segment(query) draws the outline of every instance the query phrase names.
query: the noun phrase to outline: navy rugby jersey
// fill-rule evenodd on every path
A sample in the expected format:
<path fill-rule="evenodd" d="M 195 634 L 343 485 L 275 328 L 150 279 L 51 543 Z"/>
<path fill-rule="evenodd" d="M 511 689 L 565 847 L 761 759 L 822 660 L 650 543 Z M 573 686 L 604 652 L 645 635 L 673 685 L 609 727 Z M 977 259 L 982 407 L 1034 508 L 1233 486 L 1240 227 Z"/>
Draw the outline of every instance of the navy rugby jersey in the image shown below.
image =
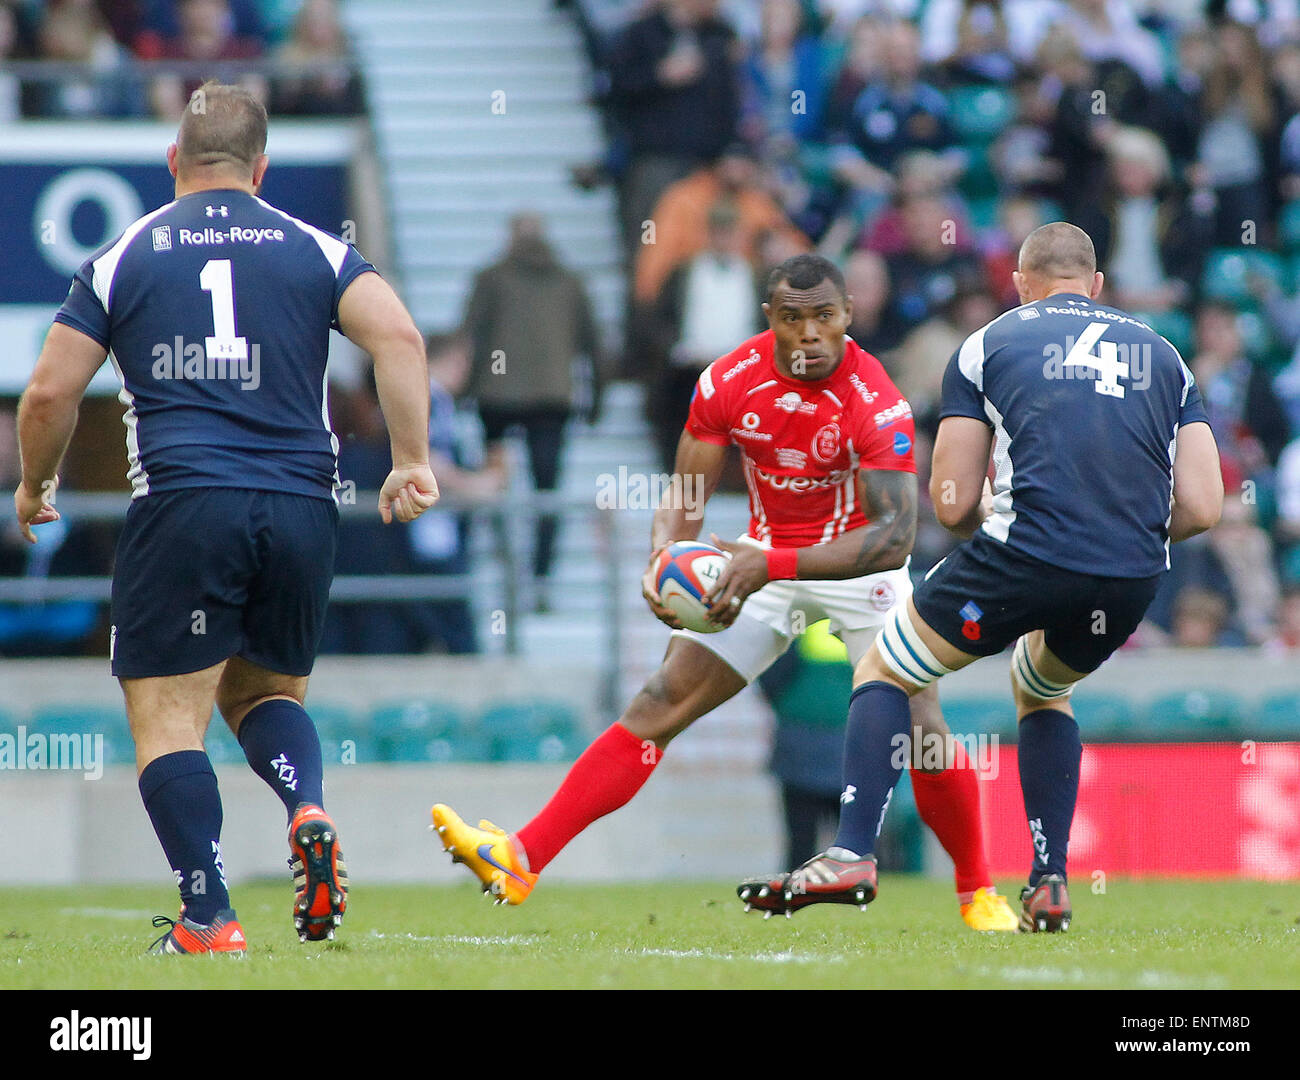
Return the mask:
<path fill-rule="evenodd" d="M 1167 569 L 1173 462 L 1180 425 L 1208 421 L 1194 378 L 1174 347 L 1140 320 L 1076 294 L 1064 294 L 1012 309 L 968 337 L 949 363 L 943 383 L 941 417 L 962 416 L 983 420 L 994 430 L 994 512 L 981 526 L 987 535 L 1019 551 L 1062 568 L 1110 577 L 1148 577 Z"/>
<path fill-rule="evenodd" d="M 140 218 L 82 265 L 56 318 L 106 347 L 122 384 L 132 498 L 175 489 L 214 486 L 276 491 L 333 499 L 337 476 L 337 441 L 329 425 L 325 378 L 330 328 L 337 328 L 338 301 L 356 276 L 374 269 L 352 246 L 240 190 L 211 190 L 188 194 Z"/>

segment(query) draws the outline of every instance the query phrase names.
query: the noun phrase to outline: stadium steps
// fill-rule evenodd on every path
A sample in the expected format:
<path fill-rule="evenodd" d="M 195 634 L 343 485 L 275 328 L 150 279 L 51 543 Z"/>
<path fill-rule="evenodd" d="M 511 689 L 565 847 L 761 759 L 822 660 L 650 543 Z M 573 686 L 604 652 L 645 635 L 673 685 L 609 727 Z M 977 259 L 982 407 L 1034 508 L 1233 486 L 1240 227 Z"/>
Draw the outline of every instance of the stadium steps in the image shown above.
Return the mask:
<path fill-rule="evenodd" d="M 561 256 L 587 278 L 600 321 L 612 330 L 619 318 L 618 245 L 612 191 L 580 192 L 569 183 L 568 167 L 602 156 L 603 144 L 598 117 L 587 102 L 587 63 L 574 22 L 547 0 L 495 0 L 491 5 L 411 5 L 408 0 L 351 0 L 344 13 L 364 68 L 377 148 L 382 159 L 398 269 L 408 305 L 422 328 L 443 331 L 457 322 L 474 272 L 497 257 L 503 246 L 508 216 L 525 207 L 544 215 Z M 493 109 L 504 92 L 504 111 Z"/>
<path fill-rule="evenodd" d="M 350 0 L 344 13 L 366 74 L 368 97 L 390 208 L 394 247 L 404 298 L 419 324 L 430 331 L 448 329 L 458 321 L 473 275 L 502 251 L 508 217 L 521 208 L 536 210 L 546 218 L 552 240 L 565 263 L 583 275 L 606 339 L 613 342 L 621 313 L 622 290 L 613 192 L 606 188 L 587 194 L 569 184 L 568 168 L 604 155 L 599 119 L 587 102 L 587 64 L 576 27 L 547 0 L 497 0 L 487 5 L 415 5 L 399 0 Z M 595 520 L 598 477 L 623 465 L 633 474 L 661 471 L 643 415 L 640 387 L 614 384 L 597 426 L 573 422 L 561 470 L 564 494 L 592 505 L 592 519 L 572 518 L 560 531 L 550 597 L 553 614 L 522 614 L 518 634 L 525 655 L 605 657 L 614 636 L 608 622 L 611 581 L 603 535 Z M 652 510 L 623 509 L 614 530 L 620 652 L 623 662 L 615 695 L 622 704 L 636 691 L 661 658 L 668 631 L 649 616 L 640 595 Z M 739 700 L 706 720 L 673 758 L 687 764 L 716 762 L 722 767 L 761 761 L 767 751 L 763 738 L 743 738 L 768 722 L 765 706 Z M 501 652 L 505 641 L 491 630 L 492 613 L 500 606 L 504 573 L 492 530 L 480 527 L 472 534 L 476 579 L 473 599 L 485 652 Z M 711 504 L 706 527 L 734 536 L 746 526 L 744 500 L 730 497 Z M 511 544 L 526 567 L 530 558 L 532 527 L 522 516 L 510 522 Z M 528 490 L 526 463 L 521 447 L 515 447 L 514 494 Z M 505 113 L 492 111 L 497 91 L 505 92 Z"/>

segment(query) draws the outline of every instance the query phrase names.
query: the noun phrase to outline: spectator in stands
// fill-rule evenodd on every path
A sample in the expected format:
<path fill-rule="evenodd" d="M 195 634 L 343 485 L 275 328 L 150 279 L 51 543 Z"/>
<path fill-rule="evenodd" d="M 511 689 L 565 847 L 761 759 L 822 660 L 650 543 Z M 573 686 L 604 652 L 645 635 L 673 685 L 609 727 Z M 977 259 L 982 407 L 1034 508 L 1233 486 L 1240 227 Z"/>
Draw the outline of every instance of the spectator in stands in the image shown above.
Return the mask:
<path fill-rule="evenodd" d="M 356 115 L 362 111 L 361 85 L 339 17 L 337 0 L 304 0 L 293 22 L 290 37 L 274 52 L 276 63 L 290 70 L 277 76 L 273 85 L 272 111 L 289 115 Z"/>
<path fill-rule="evenodd" d="M 1097 98 L 1098 75 L 1072 35 L 1064 28 L 1054 27 L 1040 45 L 1038 61 L 1043 70 L 1043 91 L 1055 99 L 1055 107 L 1049 129 L 1048 158 L 1056 163 L 1055 173 L 1061 179 L 1048 193 L 1062 206 L 1064 219 L 1074 221 L 1104 196 L 1108 178 L 1104 154 L 1107 141 L 1116 124 L 1127 118 L 1119 117 L 1109 98 Z"/>
<path fill-rule="evenodd" d="M 966 159 L 949 121 L 947 100 L 935 87 L 921 80 L 918 31 L 906 20 L 895 20 L 883 30 L 881 69 L 856 98 L 841 130 L 833 134 L 837 147 L 833 160 L 836 176 L 852 191 L 851 202 L 855 215 L 864 222 L 883 206 L 893 188 L 892 170 L 902 155 L 912 150 L 929 150 L 943 156 L 954 177 L 964 169 Z"/>
<path fill-rule="evenodd" d="M 631 266 L 642 244 L 642 226 L 666 188 L 704 162 L 716 158 L 736 137 L 739 119 L 738 44 L 731 26 L 718 13 L 718 0 L 660 0 L 648 14 L 630 24 L 613 47 L 610 60 L 611 96 L 619 111 L 629 158 L 620 186 L 620 211 L 627 263 Z"/>
<path fill-rule="evenodd" d="M 1198 587 L 1189 587 L 1178 594 L 1174 606 L 1170 645 L 1185 648 L 1204 648 L 1237 643 L 1228 630 L 1229 602 L 1222 593 Z"/>
<path fill-rule="evenodd" d="M 1264 234 L 1271 219 L 1272 194 L 1266 178 L 1266 151 L 1277 137 L 1275 104 L 1265 57 L 1258 41 L 1249 28 L 1227 21 L 1217 29 L 1215 62 L 1207 75 L 1200 101 L 1202 120 L 1198 150 L 1198 168 L 1204 172 L 1204 183 L 1214 190 L 1217 200 L 1215 244 L 1236 246 L 1243 242 L 1245 224 L 1252 222 L 1255 234 Z"/>
<path fill-rule="evenodd" d="M 938 155 L 929 151 L 917 150 L 901 156 L 894 169 L 894 200 L 870 220 L 855 241 L 855 247 L 868 249 L 886 256 L 902 253 L 908 247 L 907 230 L 903 208 L 910 200 L 931 197 L 942 199 L 948 209 L 948 218 L 956 224 L 955 244 L 964 248 L 973 245 L 974 238 L 969 229 L 966 206 L 952 188 L 953 173 L 950 164 Z M 824 239 L 823 246 L 832 242 Z"/>
<path fill-rule="evenodd" d="M 431 335 L 426 342 L 431 388 L 430 431 L 430 462 L 444 496 L 460 502 L 489 503 L 503 496 L 507 482 L 505 463 L 498 458 L 485 468 L 472 467 L 470 453 L 461 434 L 456 403 L 468 384 L 470 361 L 469 343 L 458 335 Z M 434 507 L 406 529 L 413 572 L 435 575 L 464 575 L 471 572 L 469 545 L 470 520 L 466 514 Z M 454 598 L 430 601 L 415 612 L 431 640 L 440 642 L 445 651 L 455 655 L 480 651 L 468 596 Z"/>
<path fill-rule="evenodd" d="M 661 371 L 651 386 L 651 417 L 664 469 L 672 472 L 677 445 L 686 421 L 695 384 L 703 368 L 764 327 L 761 321 L 762 287 L 753 263 L 745 255 L 739 216 L 733 204 L 724 201 L 713 205 L 708 218 L 708 247 L 675 269 L 661 291 L 656 308 L 656 324 L 660 338 Z"/>
<path fill-rule="evenodd" d="M 1013 195 L 1001 201 L 998 206 L 998 223 L 983 236 L 982 255 L 988 287 L 993 290 L 1002 311 L 1021 304 L 1011 274 L 1017 267 L 1020 247 L 1031 232 L 1046 222 L 1041 200 L 1025 195 Z"/>
<path fill-rule="evenodd" d="M 489 462 L 495 464 L 504 453 L 504 437 L 513 428 L 521 428 L 525 436 L 533 482 L 539 492 L 557 489 L 566 425 L 574 409 L 573 365 L 582 356 L 591 370 L 592 391 L 589 415 L 597 414 L 604 373 L 603 358 L 590 305 L 582 279 L 559 261 L 546 236 L 543 221 L 534 213 L 519 213 L 511 219 L 509 246 L 501 259 L 476 275 L 461 326 L 473 349 L 470 394 L 476 398 L 487 439 Z M 546 605 L 545 583 L 552 566 L 558 518 L 551 512 L 539 516 L 535 537 L 533 568 L 539 606 Z"/>
<path fill-rule="evenodd" d="M 935 314 L 910 332 L 895 351 L 888 366 L 889 373 L 902 394 L 910 403 L 919 426 L 931 422 L 937 429 L 937 414 L 944 375 L 951 358 L 968 336 L 994 319 L 1002 310 L 996 299 L 984 286 L 982 277 L 973 273 L 958 277 L 954 294 L 936 310 Z"/>
<path fill-rule="evenodd" d="M 177 36 L 150 43 L 151 58 L 185 61 L 200 61 L 219 66 L 219 61 L 245 61 L 259 58 L 263 53 L 263 43 L 256 38 L 238 36 L 228 0 L 179 0 L 176 6 Z M 177 120 L 193 92 L 204 80 L 199 76 L 161 75 L 155 78 L 150 89 L 150 100 L 155 115 L 166 120 Z M 245 73 L 233 80 L 263 101 L 269 96 L 265 78 L 259 73 Z"/>
<path fill-rule="evenodd" d="M 1196 319 L 1196 352 L 1192 365 L 1222 457 L 1236 467 L 1244 477 L 1260 481 L 1277 462 L 1292 433 L 1284 410 L 1273 390 L 1267 373 L 1253 364 L 1244 352 L 1236 308 L 1224 301 L 1207 301 L 1198 309 Z"/>
<path fill-rule="evenodd" d="M 0 3 L 0 124 L 10 123 L 20 118 L 21 114 L 22 89 L 20 81 L 13 75 L 3 70 L 4 61 L 17 57 L 19 46 L 19 34 L 17 21 L 11 7 Z"/>
<path fill-rule="evenodd" d="M 879 358 L 898 343 L 896 328 L 889 324 L 890 285 L 887 266 L 884 258 L 875 251 L 860 249 L 852 253 L 846 261 L 843 270 L 847 290 L 852 302 L 852 320 L 847 334 L 859 345 Z"/>
<path fill-rule="evenodd" d="M 1087 58 L 1103 70 L 1109 67 L 1126 67 L 1150 87 L 1158 87 L 1164 79 L 1164 68 L 1159 41 L 1139 23 L 1134 7 L 1128 0 L 1069 0 L 1055 22 L 1070 32 Z"/>
<path fill-rule="evenodd" d="M 654 208 L 654 243 L 642 246 L 637 256 L 634 295 L 637 304 L 652 305 L 671 272 L 683 262 L 704 249 L 708 242 L 708 218 L 710 210 L 719 203 L 728 203 L 736 211 L 739 240 L 746 259 L 754 260 L 758 239 L 771 231 L 784 233 L 789 242 L 803 252 L 809 248 L 808 239 L 795 229 L 771 195 L 760 184 L 760 171 L 747 149 L 734 144 L 717 162 L 670 186 Z"/>
<path fill-rule="evenodd" d="M 85 70 L 84 75 L 39 84 L 33 88 L 36 100 L 30 108 L 33 113 L 43 117 L 69 119 L 103 117 L 126 117 L 142 113 L 143 103 L 137 87 L 124 68 L 125 54 L 114 38 L 93 0 L 52 0 L 39 24 L 38 41 L 43 59 L 77 65 Z"/>
<path fill-rule="evenodd" d="M 1272 635 L 1280 593 L 1280 586 L 1275 564 L 1273 543 L 1267 532 L 1258 525 L 1256 500 L 1247 501 L 1239 484 L 1234 492 L 1230 485 L 1226 485 L 1221 522 L 1207 534 L 1208 541 L 1231 585 L 1233 626 L 1249 644 L 1262 644 Z"/>
<path fill-rule="evenodd" d="M 96 544 L 97 532 L 92 528 L 79 528 L 65 511 L 50 532 L 42 531 L 40 544 L 27 544 L 13 519 L 0 526 L 0 580 L 26 579 L 32 582 L 56 576 L 106 574 L 111 566 L 112 550 Z M 100 621 L 99 605 L 88 601 L 0 603 L 0 657 L 30 657 L 81 654 Z M 16 411 L 13 403 L 0 407 L 0 482 L 16 486 L 21 476 L 16 430 Z"/>
<path fill-rule="evenodd" d="M 1161 141 L 1153 132 L 1137 127 L 1119 127 L 1106 143 L 1112 182 L 1105 201 L 1076 221 L 1094 240 L 1099 265 L 1107 266 L 1107 279 L 1118 307 L 1144 313 L 1163 313 L 1190 302 L 1201 274 L 1205 253 L 1214 239 L 1213 196 L 1208 192 L 1194 193 L 1191 199 L 1183 200 L 1171 189 L 1170 159 Z"/>
<path fill-rule="evenodd" d="M 822 140 L 828 81 L 826 48 L 815 33 L 809 32 L 805 12 L 799 0 L 764 0 L 762 7 L 762 34 L 743 64 L 741 132 L 747 142 L 762 153 L 771 142 L 792 143 Z"/>
<path fill-rule="evenodd" d="M 942 199 L 934 196 L 921 196 L 907 200 L 901 208 L 907 244 L 905 250 L 886 259 L 893 290 L 891 317 L 904 335 L 938 313 L 954 298 L 964 283 L 982 281 L 983 271 L 979 259 L 970 249 L 959 246 L 957 224 L 951 216 L 949 207 Z"/>
<path fill-rule="evenodd" d="M 1288 652 L 1300 650 L 1300 581 L 1287 586 L 1282 593 L 1276 629 L 1273 637 L 1265 644 L 1271 652 Z"/>
<path fill-rule="evenodd" d="M 347 397 L 348 409 L 333 408 L 333 422 L 339 438 L 338 465 L 342 502 L 354 501 L 358 492 L 378 491 L 391 468 L 391 445 L 374 385 L 373 369 L 368 369 L 360 389 Z M 421 652 L 427 643 L 421 618 L 412 616 L 420 604 L 367 601 L 329 604 L 320 652 L 371 655 Z M 375 575 L 413 573 L 406 530 L 386 526 L 373 515 L 343 515 L 340 520 L 334 572 L 339 575 Z"/>
<path fill-rule="evenodd" d="M 1027 71 L 1016 77 L 1013 86 L 1016 103 L 1015 117 L 995 141 L 990 153 L 990 159 L 1000 189 L 1013 193 L 1046 194 L 1062 181 L 1062 164 L 1050 156 L 1051 142 L 1050 130 L 1056 111 L 1056 101 L 1037 72 Z"/>
<path fill-rule="evenodd" d="M 926 63 L 942 67 L 954 83 L 1002 83 L 1010 82 L 1016 71 L 1002 5 L 996 0 L 932 0 L 922 15 L 922 57 Z"/>
<path fill-rule="evenodd" d="M 853 24 L 849 32 L 838 72 L 833 77 L 827 102 L 826 127 L 827 132 L 840 132 L 849 130 L 854 104 L 867 85 L 880 77 L 884 43 L 884 24 L 875 15 L 864 15 Z"/>

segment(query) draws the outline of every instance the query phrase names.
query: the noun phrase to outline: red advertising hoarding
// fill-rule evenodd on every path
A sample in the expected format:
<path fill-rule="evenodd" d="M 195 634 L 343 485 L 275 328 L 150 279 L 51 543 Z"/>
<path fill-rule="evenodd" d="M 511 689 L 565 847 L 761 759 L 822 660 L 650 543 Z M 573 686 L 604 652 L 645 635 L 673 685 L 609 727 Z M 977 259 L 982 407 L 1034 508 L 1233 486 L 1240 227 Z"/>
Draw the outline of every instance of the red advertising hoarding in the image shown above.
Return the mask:
<path fill-rule="evenodd" d="M 1079 797 L 1070 840 L 1069 867 L 1071 877 L 1083 881 L 1097 871 L 1120 876 L 1233 876 L 1271 880 L 1300 878 L 1300 743 L 1244 743 L 1084 745 Z M 997 755 L 996 776 L 985 772 L 980 783 L 990 864 L 995 875 L 1020 876 L 1028 871 L 1032 852 L 1020 789 L 1015 746 L 1002 746 Z"/>

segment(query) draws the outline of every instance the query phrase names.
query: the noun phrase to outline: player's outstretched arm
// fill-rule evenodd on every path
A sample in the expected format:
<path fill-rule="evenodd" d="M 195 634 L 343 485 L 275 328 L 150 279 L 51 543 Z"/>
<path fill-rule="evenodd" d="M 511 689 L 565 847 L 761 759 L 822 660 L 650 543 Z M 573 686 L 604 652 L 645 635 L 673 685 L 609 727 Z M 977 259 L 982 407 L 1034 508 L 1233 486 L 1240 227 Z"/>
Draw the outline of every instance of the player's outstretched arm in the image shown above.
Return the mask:
<path fill-rule="evenodd" d="M 395 516 L 400 521 L 410 521 L 436 502 L 439 488 L 429 467 L 428 429 L 430 392 L 423 340 L 409 313 L 390 286 L 376 273 L 363 273 L 350 283 L 338 303 L 338 324 L 344 335 L 372 356 L 379 400 L 389 431 L 394 467 L 381 489 L 378 510 L 386 524 Z"/>
<path fill-rule="evenodd" d="M 983 502 L 993 431 L 986 422 L 966 416 L 948 416 L 940 422 L 935 442 L 929 491 L 938 521 L 947 529 L 963 539 L 970 538 L 983 522 L 987 509 Z"/>
<path fill-rule="evenodd" d="M 1212 528 L 1220 519 L 1224 495 L 1220 458 L 1211 428 L 1205 422 L 1191 422 L 1179 428 L 1173 472 L 1173 496 L 1169 529 L 1169 539 L 1175 543 Z"/>
<path fill-rule="evenodd" d="M 727 446 L 704 441 L 684 430 L 677 449 L 671 491 L 662 501 L 653 518 L 650 562 L 643 577 L 643 595 L 655 616 L 676 630 L 681 628 L 675 614 L 660 603 L 653 577 L 653 566 L 656 556 L 662 548 L 675 541 L 696 539 L 701 529 L 705 504 L 719 483 L 725 462 Z"/>
<path fill-rule="evenodd" d="M 31 526 L 59 519 L 53 505 L 56 475 L 77 423 L 80 402 L 90 381 L 107 356 L 106 348 L 90 337 L 63 323 L 57 322 L 52 325 L 28 385 L 20 401 L 16 420 L 23 477 L 15 493 L 15 509 L 21 531 L 29 542 L 37 542 Z"/>

